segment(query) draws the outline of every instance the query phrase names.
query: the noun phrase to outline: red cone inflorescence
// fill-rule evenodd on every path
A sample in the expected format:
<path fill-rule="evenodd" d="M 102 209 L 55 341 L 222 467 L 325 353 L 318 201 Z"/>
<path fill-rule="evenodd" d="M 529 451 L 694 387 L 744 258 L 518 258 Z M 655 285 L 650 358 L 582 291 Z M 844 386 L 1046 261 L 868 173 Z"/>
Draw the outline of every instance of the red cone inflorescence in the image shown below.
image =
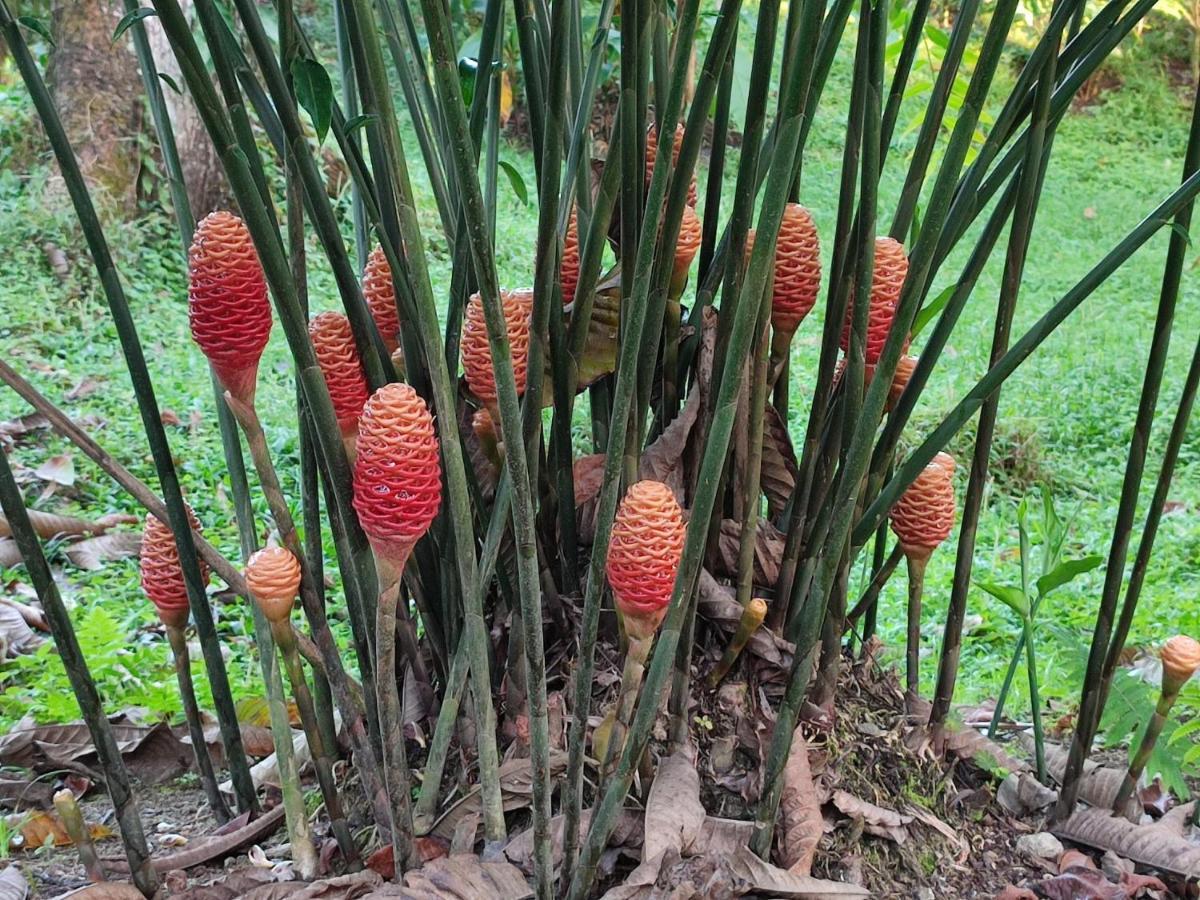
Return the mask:
<path fill-rule="evenodd" d="M 579 277 L 580 261 L 580 250 L 577 217 L 576 209 L 572 208 L 564 241 L 562 256 L 560 279 L 563 305 L 567 306 L 573 303 L 575 292 Z"/>
<path fill-rule="evenodd" d="M 236 399 L 252 405 L 259 361 L 269 338 L 272 322 L 265 278 L 259 259 L 248 231 L 240 218 L 228 211 L 216 211 L 205 217 L 197 226 L 189 252 L 189 322 L 193 338 L 209 360 L 221 383 Z"/>
<path fill-rule="evenodd" d="M 683 285 L 702 240 L 702 223 L 692 206 L 685 206 L 682 216 L 678 236 L 675 242 L 673 271 L 671 285 L 671 294 L 676 297 L 682 293 Z"/>
<path fill-rule="evenodd" d="M 350 324 L 345 315 L 330 310 L 316 316 L 309 322 L 309 333 L 317 359 L 328 387 L 340 429 L 344 436 L 355 433 L 362 409 L 368 398 L 368 388 Z"/>
<path fill-rule="evenodd" d="M 898 402 L 901 395 L 907 386 L 920 358 L 906 354 L 899 359 L 889 391 L 887 410 L 890 411 Z"/>
<path fill-rule="evenodd" d="M 627 632 L 632 639 L 651 636 L 665 617 L 673 589 L 684 543 L 685 527 L 680 509 L 670 489 L 659 481 L 643 480 L 630 487 L 620 505 L 613 524 L 606 570 L 617 607 L 625 618 Z"/>
<path fill-rule="evenodd" d="M 870 297 L 865 359 L 871 366 L 877 363 L 893 322 L 899 297 L 908 271 L 908 258 L 902 245 L 891 237 L 885 237 L 876 239 L 873 276 Z M 853 295 L 848 306 L 841 341 L 841 349 L 848 352 L 853 318 Z"/>
<path fill-rule="evenodd" d="M 381 246 L 376 245 L 369 254 L 364 270 L 362 284 L 363 293 L 376 326 L 389 353 L 394 353 L 399 345 L 399 337 L 400 325 L 390 265 Z"/>
<path fill-rule="evenodd" d="M 658 139 L 656 126 L 651 125 L 646 135 L 645 148 L 645 183 L 648 188 L 657 161 Z M 681 123 L 676 125 L 672 151 L 672 165 L 677 164 L 682 147 L 685 130 L 685 126 Z M 689 184 L 687 204 L 694 207 L 697 202 L 697 191 L 696 180 L 693 174 Z"/>
<path fill-rule="evenodd" d="M 926 558 L 951 534 L 956 518 L 956 505 L 953 481 L 955 461 L 949 454 L 939 453 L 924 469 L 895 504 L 890 513 L 892 529 L 897 536 L 906 555 Z"/>
<path fill-rule="evenodd" d="M 403 563 L 416 542 L 425 534 L 437 513 L 441 497 L 441 473 L 438 444 L 431 415 L 423 399 L 406 383 L 391 383 L 377 390 L 367 402 L 360 420 L 354 478 L 354 506 L 361 525 L 377 555 Z"/>
<path fill-rule="evenodd" d="M 461 340 L 461 351 L 464 370 L 470 391 L 482 402 L 489 405 L 496 403 L 497 391 L 492 364 L 492 359 L 481 297 L 477 292 L 469 301 L 465 315 Z M 533 294 L 530 290 L 501 291 L 501 301 L 506 325 L 518 395 L 523 394 L 526 380 Z"/>
<path fill-rule="evenodd" d="M 809 211 L 799 203 L 788 203 L 785 208 L 776 244 L 771 319 L 773 328 L 778 332 L 793 334 L 816 303 L 821 281 L 820 244 L 815 224 Z"/>
<path fill-rule="evenodd" d="M 269 547 L 260 550 L 251 555 L 245 566 L 245 579 L 248 588 L 267 620 L 274 623 L 286 621 L 290 616 L 301 582 L 301 566 L 296 557 L 284 547 Z"/>
<path fill-rule="evenodd" d="M 186 626 L 190 610 L 188 596 L 174 535 L 170 528 L 152 515 L 146 515 L 140 551 L 141 582 L 144 591 L 156 608 L 160 619 L 165 625 L 178 628 Z M 190 507 L 187 515 L 194 531 L 200 531 L 200 525 Z M 209 572 L 204 560 L 198 559 L 203 580 L 207 583 Z"/>

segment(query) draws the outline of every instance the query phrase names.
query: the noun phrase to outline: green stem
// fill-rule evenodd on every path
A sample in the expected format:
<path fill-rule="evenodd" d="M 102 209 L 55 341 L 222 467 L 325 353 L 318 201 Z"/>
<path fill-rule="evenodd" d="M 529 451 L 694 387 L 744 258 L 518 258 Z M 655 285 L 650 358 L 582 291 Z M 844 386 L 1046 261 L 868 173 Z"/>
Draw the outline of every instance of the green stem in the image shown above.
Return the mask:
<path fill-rule="evenodd" d="M 709 675 L 708 682 L 710 688 L 717 687 L 734 665 L 748 642 L 761 625 L 766 613 L 766 603 L 758 598 L 754 598 L 745 606 L 736 630 L 718 664 Z"/>
<path fill-rule="evenodd" d="M 221 824 L 230 820 L 231 814 L 220 791 L 205 737 L 190 670 L 190 657 L 185 636 L 181 628 L 167 625 L 165 631 L 173 654 L 174 664 L 183 709 L 202 787 L 214 818 Z"/>
<path fill-rule="evenodd" d="M 865 614 L 867 618 L 863 629 L 862 640 L 864 645 L 874 633 L 873 613 L 876 609 L 879 595 L 898 565 L 899 561 L 904 558 L 904 551 L 898 541 L 886 559 L 882 559 L 882 550 L 886 550 L 886 543 L 882 542 L 876 547 L 881 551 L 877 557 L 871 581 L 859 600 L 846 616 L 848 627 Z"/>
<path fill-rule="evenodd" d="M 1028 677 L 1035 752 L 1036 771 L 1039 781 L 1045 783 L 1047 779 L 1042 721 L 1042 716 L 1035 651 L 1035 645 L 1032 616 L 1023 619 L 1023 634 L 1026 652 L 1026 664 Z"/>
<path fill-rule="evenodd" d="M 0 505 L 25 564 L 27 572 L 44 611 L 57 649 L 92 740 L 112 803 L 134 883 L 146 898 L 154 897 L 159 885 L 125 765 L 82 650 L 36 534 L 30 522 L 24 498 L 14 478 L 6 453 L 0 451 Z M 0 3 L 0 18 L 10 50 L 15 52 L 19 45 L 13 39 L 14 28 L 5 8 Z"/>

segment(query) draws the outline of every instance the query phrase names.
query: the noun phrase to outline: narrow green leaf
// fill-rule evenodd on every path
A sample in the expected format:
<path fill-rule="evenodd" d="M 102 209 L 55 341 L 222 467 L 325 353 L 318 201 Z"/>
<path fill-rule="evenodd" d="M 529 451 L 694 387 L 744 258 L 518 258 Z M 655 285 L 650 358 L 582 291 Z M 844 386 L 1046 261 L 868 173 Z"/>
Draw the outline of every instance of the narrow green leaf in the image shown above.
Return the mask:
<path fill-rule="evenodd" d="M 113 33 L 112 40 L 115 43 L 121 36 L 126 31 L 134 24 L 147 18 L 153 16 L 157 16 L 157 12 L 152 7 L 140 7 L 125 14 L 118 23 Z"/>
<path fill-rule="evenodd" d="M 957 284 L 950 284 L 920 310 L 914 320 L 910 333 L 914 339 L 927 324 L 939 315 L 954 294 Z"/>
<path fill-rule="evenodd" d="M 169 75 L 162 72 L 158 72 L 157 75 L 163 82 L 175 92 L 180 95 L 183 93 L 180 87 L 174 79 Z"/>
<path fill-rule="evenodd" d="M 50 30 L 42 20 L 34 16 L 28 15 L 24 15 L 17 18 L 17 22 L 24 27 L 36 33 L 49 43 L 50 47 L 55 47 L 56 45 Z"/>
<path fill-rule="evenodd" d="M 309 114 L 318 138 L 318 143 L 323 143 L 329 128 L 332 116 L 333 90 L 330 78 L 324 67 L 314 59 L 298 57 L 292 63 L 290 69 L 298 102 Z"/>
<path fill-rule="evenodd" d="M 374 114 L 361 114 L 353 117 L 345 122 L 344 129 L 346 135 L 349 136 L 359 129 L 364 127 L 372 121 L 377 120 L 378 116 Z"/>
<path fill-rule="evenodd" d="M 514 192 L 523 205 L 528 205 L 528 192 L 523 178 L 517 169 L 510 163 L 504 160 L 499 160 L 498 164 L 504 171 Z"/>
<path fill-rule="evenodd" d="M 976 586 L 997 598 L 1024 619 L 1029 615 L 1029 603 L 1023 592 L 1015 586 L 998 584 L 990 582 L 977 582 Z"/>
<path fill-rule="evenodd" d="M 1039 596 L 1043 597 L 1050 592 L 1068 583 L 1079 575 L 1097 568 L 1103 561 L 1103 557 L 1096 555 L 1090 555 L 1082 558 L 1064 561 L 1057 566 L 1050 572 L 1037 580 L 1036 585 Z"/>

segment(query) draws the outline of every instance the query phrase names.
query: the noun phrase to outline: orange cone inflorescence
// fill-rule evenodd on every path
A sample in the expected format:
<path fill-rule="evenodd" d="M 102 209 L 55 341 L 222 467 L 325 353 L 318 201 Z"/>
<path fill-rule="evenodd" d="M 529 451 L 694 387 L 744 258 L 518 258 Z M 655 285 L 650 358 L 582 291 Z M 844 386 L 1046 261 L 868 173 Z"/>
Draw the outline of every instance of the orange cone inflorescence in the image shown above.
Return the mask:
<path fill-rule="evenodd" d="M 702 238 L 702 223 L 692 206 L 686 206 L 683 212 L 674 250 L 674 261 L 672 279 L 672 293 L 682 292 L 683 284 L 696 254 L 699 250 Z"/>
<path fill-rule="evenodd" d="M 394 353 L 398 347 L 400 326 L 390 266 L 381 246 L 376 245 L 369 254 L 364 270 L 362 284 L 363 293 L 376 326 L 389 353 Z"/>
<path fill-rule="evenodd" d="M 349 321 L 343 314 L 329 311 L 318 315 L 309 322 L 309 333 L 317 359 L 328 387 L 338 422 L 343 435 L 355 433 L 362 409 L 368 398 L 367 384 Z"/>
<path fill-rule="evenodd" d="M 927 556 L 951 534 L 956 518 L 956 506 L 953 482 L 955 460 L 947 453 L 939 453 L 917 477 L 893 507 L 890 514 L 892 529 L 899 539 L 904 552 L 911 556 Z"/>
<path fill-rule="evenodd" d="M 778 236 L 775 256 L 771 319 L 773 328 L 778 332 L 793 334 L 816 303 L 821 281 L 820 244 L 815 224 L 808 210 L 800 204 L 789 202 L 785 208 Z M 747 243 L 747 254 L 753 243 Z"/>
<path fill-rule="evenodd" d="M 247 587 L 269 622 L 283 622 L 289 618 L 301 583 L 301 569 L 299 561 L 290 551 L 282 547 L 268 547 L 255 552 L 246 563 L 245 578 Z"/>
<path fill-rule="evenodd" d="M 495 404 L 497 396 L 490 346 L 481 298 L 478 293 L 471 297 L 465 315 L 461 340 L 461 351 L 464 370 L 470 391 L 484 404 Z M 523 394 L 526 380 L 533 295 L 531 290 L 501 291 L 501 301 L 506 325 L 518 395 Z"/>
<path fill-rule="evenodd" d="M 193 338 L 210 362 L 224 388 L 236 398 L 248 403 L 253 401 L 258 364 L 269 337 L 272 321 L 265 277 L 250 235 L 241 219 L 228 211 L 216 211 L 205 217 L 197 226 L 189 252 L 189 322 Z"/>
<path fill-rule="evenodd" d="M 1190 679 L 1200 665 L 1200 643 L 1186 635 L 1178 635 L 1169 639 L 1162 649 L 1160 656 L 1162 662 L 1164 691 L 1173 688 L 1173 692 L 1177 692 L 1186 681 Z"/>
<path fill-rule="evenodd" d="M 377 554 L 393 560 L 405 561 L 414 544 L 425 534 L 437 513 L 441 497 L 441 473 L 438 444 L 431 415 L 423 399 L 406 383 L 391 383 L 379 389 L 368 401 L 361 416 L 354 474 L 354 506 L 361 525 Z"/>
<path fill-rule="evenodd" d="M 919 361 L 919 357 L 904 355 L 899 359 L 889 391 L 887 406 L 888 411 L 894 408 L 907 385 Z"/>
<path fill-rule="evenodd" d="M 576 287 L 579 278 L 580 260 L 580 250 L 577 217 L 576 211 L 573 207 L 570 215 L 567 230 L 564 237 L 560 277 L 563 306 L 573 303 Z"/>
<path fill-rule="evenodd" d="M 645 148 L 645 183 L 648 188 L 657 161 L 658 139 L 656 126 L 651 125 L 646 135 Z M 685 130 L 685 126 L 681 123 L 676 125 L 672 151 L 672 165 L 677 164 L 682 147 Z M 688 206 L 694 207 L 697 202 L 697 191 L 696 180 L 693 174 L 689 185 L 687 201 Z"/>
<path fill-rule="evenodd" d="M 188 596 L 174 535 L 170 528 L 152 515 L 146 515 L 140 551 L 141 582 L 144 591 L 156 608 L 160 619 L 165 625 L 182 628 L 187 624 L 190 609 Z M 189 507 L 188 518 L 194 531 L 200 531 L 200 524 Z M 202 559 L 198 560 L 203 580 L 207 582 L 209 575 L 207 566 Z"/>
<path fill-rule="evenodd" d="M 625 618 L 627 631 L 631 637 L 640 638 L 651 635 L 666 615 L 683 549 L 685 528 L 680 509 L 670 489 L 659 481 L 643 480 L 633 485 L 624 496 L 614 520 L 606 569 L 617 607 Z"/>
<path fill-rule="evenodd" d="M 867 363 L 873 365 L 877 363 L 893 323 L 899 298 L 908 270 L 908 259 L 902 244 L 889 237 L 876 239 L 873 277 L 870 297 L 865 358 Z M 848 306 L 841 341 L 841 349 L 848 352 L 853 318 L 853 295 Z"/>

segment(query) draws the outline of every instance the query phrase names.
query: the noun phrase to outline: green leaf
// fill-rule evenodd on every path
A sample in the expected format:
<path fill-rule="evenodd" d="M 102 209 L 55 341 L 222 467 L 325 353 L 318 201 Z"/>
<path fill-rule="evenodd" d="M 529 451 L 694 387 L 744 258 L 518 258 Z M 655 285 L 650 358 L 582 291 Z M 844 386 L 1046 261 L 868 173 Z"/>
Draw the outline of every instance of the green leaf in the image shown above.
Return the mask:
<path fill-rule="evenodd" d="M 1059 564 L 1063 545 L 1065 541 L 1067 530 L 1057 513 L 1052 493 L 1048 485 L 1044 483 L 1040 487 L 1043 506 L 1043 544 L 1042 575 L 1046 575 Z"/>
<path fill-rule="evenodd" d="M 351 135 L 357 130 L 364 127 L 372 121 L 378 118 L 376 114 L 361 114 L 353 117 L 345 122 L 344 131 L 347 137 Z"/>
<path fill-rule="evenodd" d="M 157 16 L 157 12 L 153 8 L 147 7 L 141 7 L 125 14 L 118 23 L 113 33 L 112 40 L 115 43 L 121 36 L 126 31 L 134 24 L 152 16 Z"/>
<path fill-rule="evenodd" d="M 298 103 L 308 112 L 317 135 L 319 144 L 323 143 L 329 128 L 332 116 L 333 96 L 332 84 L 328 74 L 323 66 L 314 59 L 299 57 L 292 62 L 291 73 Z"/>
<path fill-rule="evenodd" d="M 57 47 L 51 32 L 44 22 L 35 16 L 28 15 L 18 16 L 17 21 L 20 25 L 42 37 L 52 47 Z"/>
<path fill-rule="evenodd" d="M 165 73 L 161 72 L 158 72 L 158 77 L 174 91 L 178 94 L 182 96 L 182 90 L 173 78 Z"/>
<path fill-rule="evenodd" d="M 514 192 L 523 205 L 529 205 L 528 192 L 523 178 L 517 169 L 510 163 L 504 160 L 498 160 L 499 165 L 504 171 Z"/>
<path fill-rule="evenodd" d="M 1028 617 L 1030 613 L 1029 602 L 1023 592 L 1016 586 L 998 584 L 990 582 L 976 582 L 976 586 L 997 598 L 1024 619 Z"/>
<path fill-rule="evenodd" d="M 1096 555 L 1090 555 L 1082 558 L 1064 561 L 1057 566 L 1049 573 L 1038 579 L 1036 586 L 1039 596 L 1043 597 L 1052 591 L 1068 583 L 1079 575 L 1097 568 L 1103 561 L 1103 557 Z"/>
<path fill-rule="evenodd" d="M 909 334 L 914 339 L 928 323 L 941 313 L 953 295 L 957 284 L 950 284 L 945 288 L 932 300 L 918 311 Z"/>

